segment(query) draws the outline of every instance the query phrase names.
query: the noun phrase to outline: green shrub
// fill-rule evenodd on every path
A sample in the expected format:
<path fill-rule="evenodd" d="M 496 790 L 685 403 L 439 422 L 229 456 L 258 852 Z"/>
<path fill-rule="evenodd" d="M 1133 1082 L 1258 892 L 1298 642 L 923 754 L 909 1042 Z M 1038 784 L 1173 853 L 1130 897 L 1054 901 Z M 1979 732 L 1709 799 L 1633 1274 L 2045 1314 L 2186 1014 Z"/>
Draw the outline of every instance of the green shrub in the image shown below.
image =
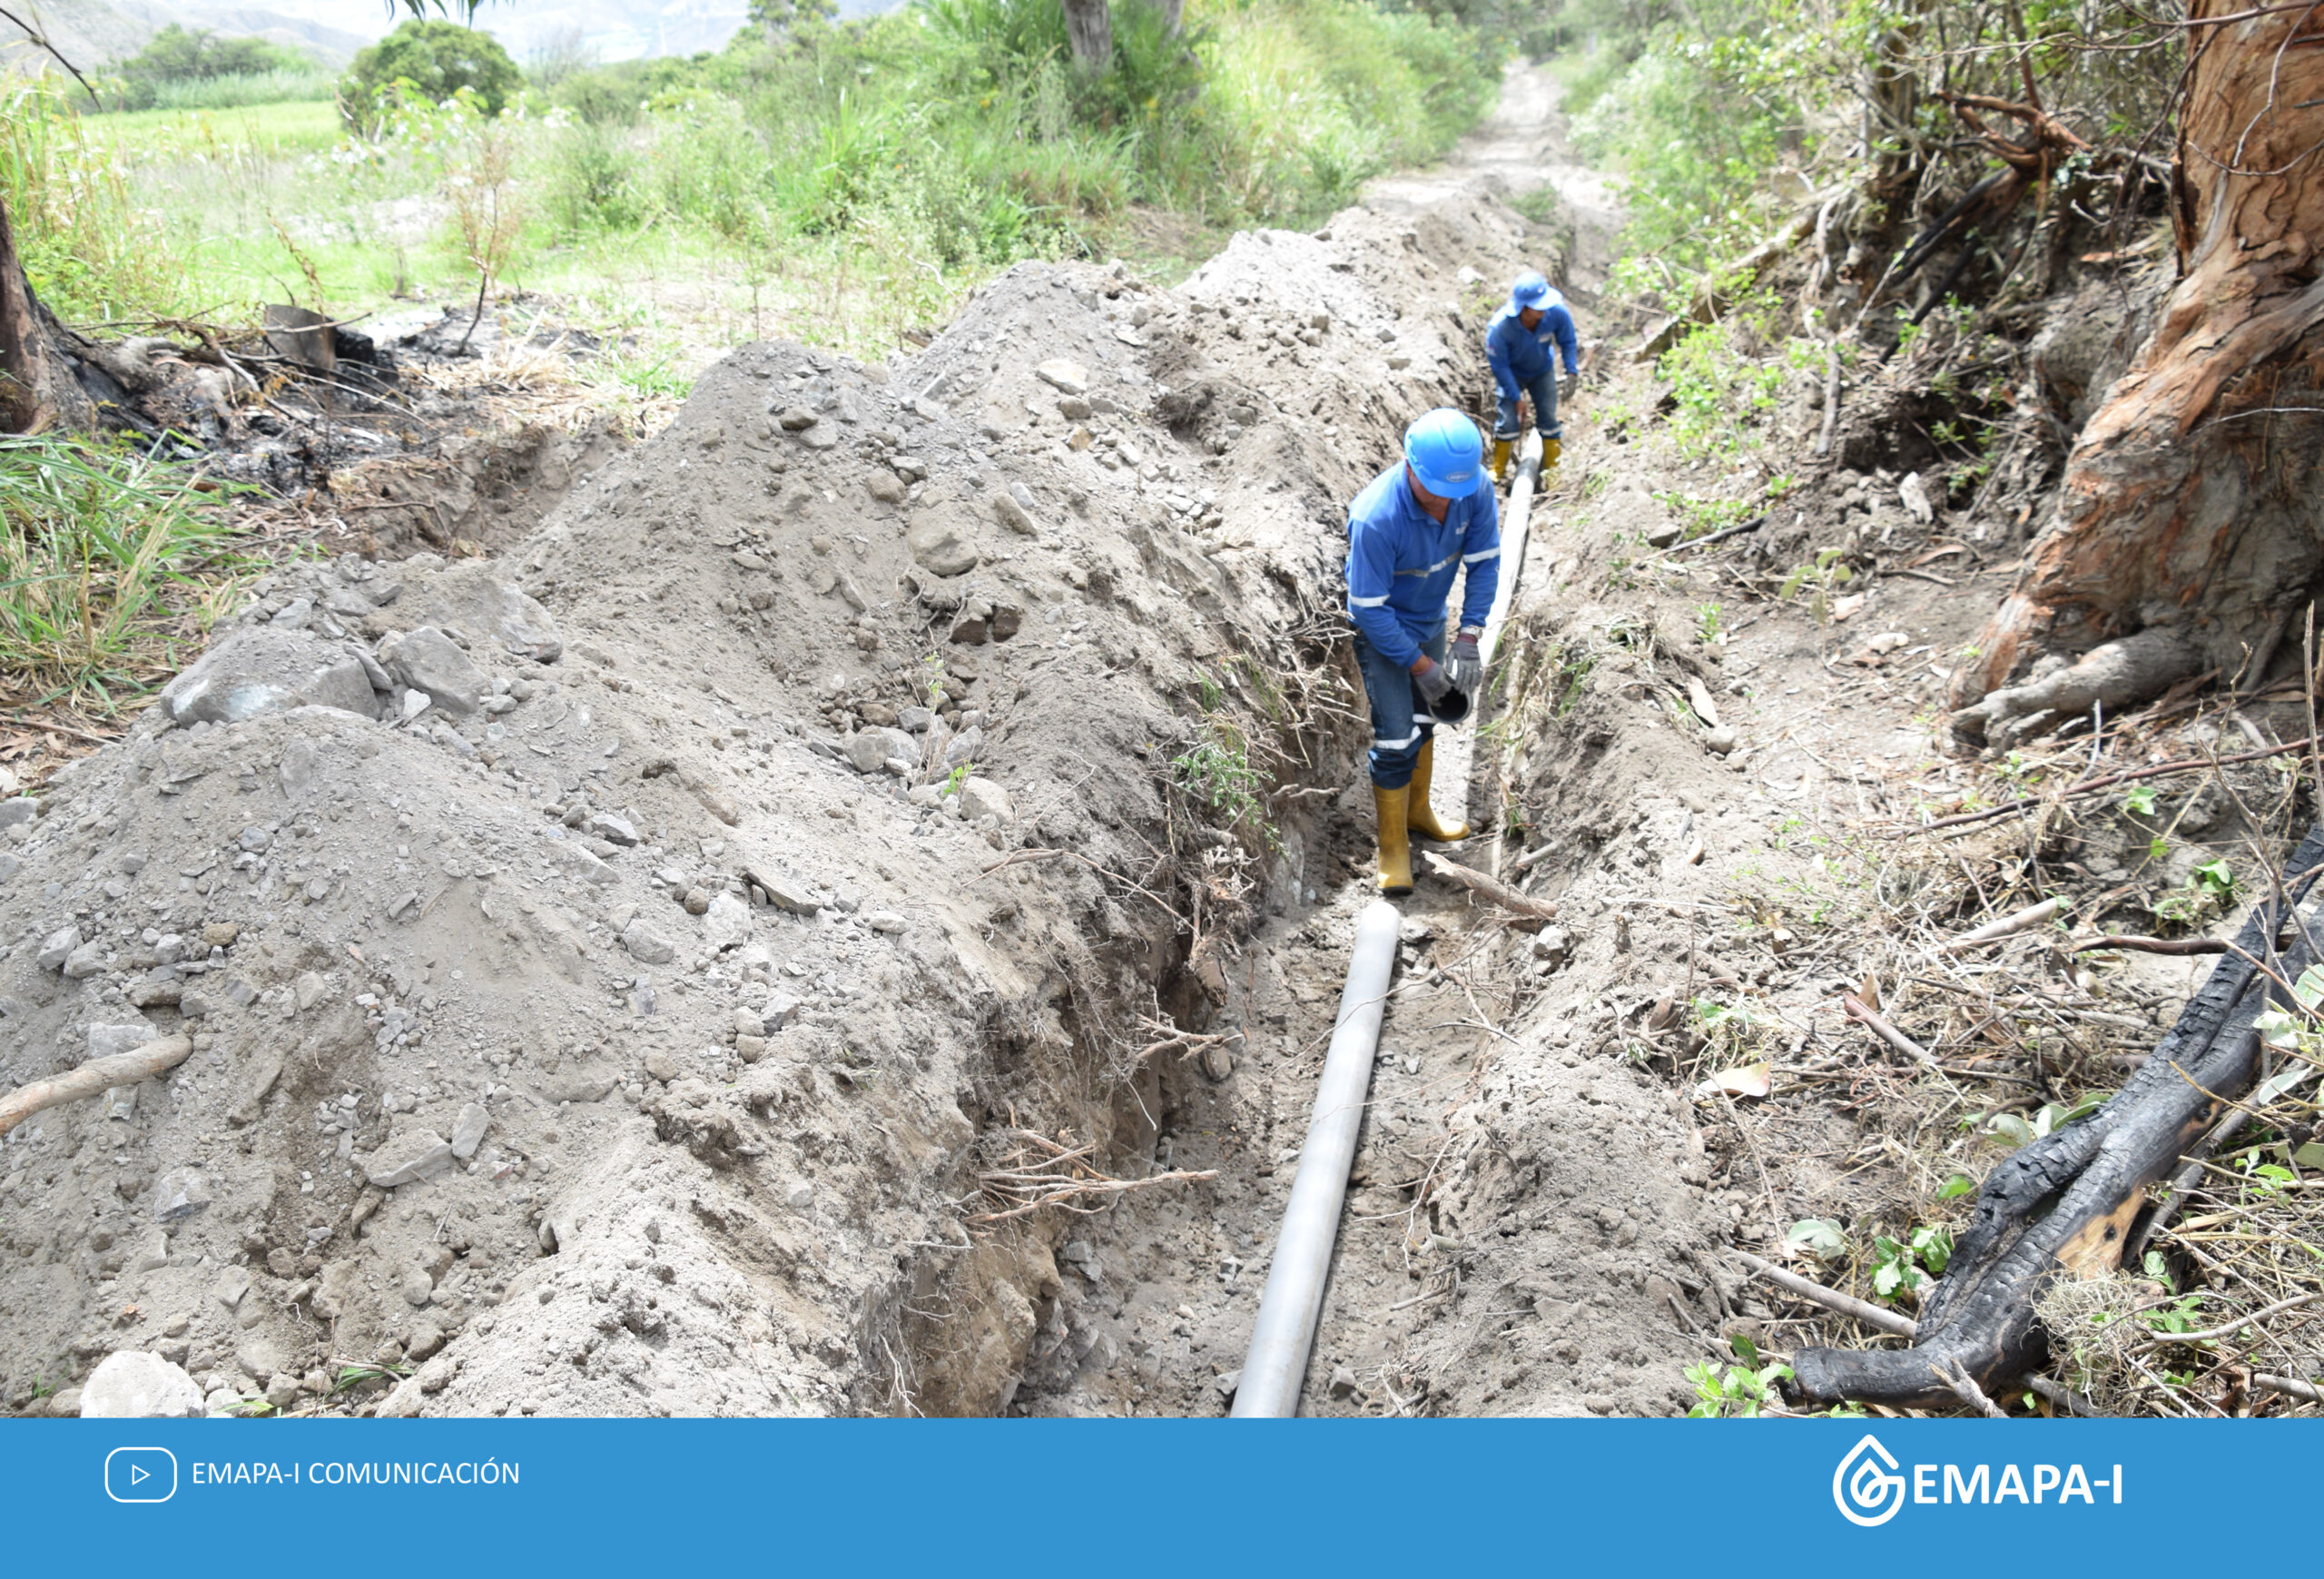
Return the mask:
<path fill-rule="evenodd" d="M 443 21 L 406 20 L 382 40 L 359 53 L 340 88 L 350 120 L 367 128 L 374 123 L 380 92 L 402 81 L 430 101 L 441 103 L 465 88 L 473 91 L 486 114 L 497 115 L 522 86 L 522 74 L 501 45 L 487 34 Z"/>

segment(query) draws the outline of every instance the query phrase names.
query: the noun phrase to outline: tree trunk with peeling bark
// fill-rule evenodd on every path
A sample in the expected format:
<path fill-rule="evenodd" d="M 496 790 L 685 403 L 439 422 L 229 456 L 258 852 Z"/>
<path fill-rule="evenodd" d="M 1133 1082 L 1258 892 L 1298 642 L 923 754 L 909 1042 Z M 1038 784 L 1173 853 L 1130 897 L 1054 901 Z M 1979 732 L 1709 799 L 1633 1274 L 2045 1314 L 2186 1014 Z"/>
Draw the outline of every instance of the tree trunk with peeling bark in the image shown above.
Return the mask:
<path fill-rule="evenodd" d="M 1955 730 L 1963 738 L 2004 745 L 2054 725 L 2096 701 L 2112 711 L 2205 670 L 2253 678 L 2324 566 L 2324 7 L 2261 12 L 2237 0 L 2190 0 L 2189 84 L 2181 124 L 2174 218 L 2181 275 L 2151 340 L 2084 428 L 2070 455 L 2057 513 L 2034 542 L 2015 587 L 1980 636 L 1952 685 Z M 2047 655 L 2086 658 L 2064 686 L 2014 685 Z M 2129 651 L 2112 645 L 2143 632 L 2145 639 Z"/>
<path fill-rule="evenodd" d="M 1061 0 L 1068 37 L 1077 67 L 1087 75 L 1101 74 L 1110 66 L 1113 48 L 1108 0 Z"/>

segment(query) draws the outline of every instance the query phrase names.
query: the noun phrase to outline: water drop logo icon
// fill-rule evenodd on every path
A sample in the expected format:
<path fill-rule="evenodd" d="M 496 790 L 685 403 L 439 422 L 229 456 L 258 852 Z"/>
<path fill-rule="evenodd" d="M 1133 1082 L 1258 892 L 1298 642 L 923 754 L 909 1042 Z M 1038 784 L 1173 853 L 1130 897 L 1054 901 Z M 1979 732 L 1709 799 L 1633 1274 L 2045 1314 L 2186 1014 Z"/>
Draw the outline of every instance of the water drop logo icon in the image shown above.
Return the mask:
<path fill-rule="evenodd" d="M 1841 1515 L 1858 1526 L 1876 1527 L 1894 1517 L 1905 1504 L 1906 1485 L 1905 1477 L 1894 1473 L 1900 1464 L 1873 1435 L 1866 1435 L 1839 1463 L 1833 1478 L 1833 1497 Z"/>

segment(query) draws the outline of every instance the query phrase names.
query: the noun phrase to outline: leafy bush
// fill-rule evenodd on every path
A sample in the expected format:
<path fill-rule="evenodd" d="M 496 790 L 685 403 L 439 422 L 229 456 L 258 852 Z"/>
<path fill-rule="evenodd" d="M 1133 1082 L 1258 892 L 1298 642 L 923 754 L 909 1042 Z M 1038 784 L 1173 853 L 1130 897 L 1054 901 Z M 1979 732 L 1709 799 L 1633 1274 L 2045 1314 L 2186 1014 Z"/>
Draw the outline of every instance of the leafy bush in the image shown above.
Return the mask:
<path fill-rule="evenodd" d="M 346 113 L 353 123 L 368 127 L 375 122 L 379 94 L 398 82 L 409 83 L 414 90 L 435 103 L 448 99 L 464 88 L 473 91 L 486 113 L 497 115 L 522 86 L 522 74 L 499 44 L 487 34 L 443 21 L 406 20 L 382 40 L 359 53 L 340 88 Z"/>

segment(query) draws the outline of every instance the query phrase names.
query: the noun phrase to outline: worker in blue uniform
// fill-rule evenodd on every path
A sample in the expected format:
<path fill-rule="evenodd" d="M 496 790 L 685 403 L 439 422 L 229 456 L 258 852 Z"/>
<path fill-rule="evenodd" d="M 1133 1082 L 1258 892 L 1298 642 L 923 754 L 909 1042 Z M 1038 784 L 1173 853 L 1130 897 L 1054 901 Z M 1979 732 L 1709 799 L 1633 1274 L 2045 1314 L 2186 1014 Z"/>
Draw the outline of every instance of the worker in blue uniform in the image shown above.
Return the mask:
<path fill-rule="evenodd" d="M 1579 344 L 1572 316 L 1561 294 L 1538 272 L 1526 272 L 1513 281 L 1509 301 L 1491 319 L 1486 334 L 1486 354 L 1497 387 L 1493 470 L 1496 482 L 1505 479 L 1510 459 L 1525 423 L 1527 404 L 1543 440 L 1542 469 L 1556 466 L 1561 449 L 1561 426 L 1558 418 L 1558 385 L 1555 362 L 1561 358 L 1568 380 L 1578 375 Z"/>
<path fill-rule="evenodd" d="M 1430 804 L 1433 726 L 1452 691 L 1473 696 L 1484 676 L 1479 646 L 1499 582 L 1500 539 L 1494 492 L 1485 482 L 1482 439 L 1474 422 L 1459 411 L 1442 408 L 1421 416 L 1407 430 L 1403 459 L 1358 493 L 1349 511 L 1348 607 L 1355 629 L 1354 646 L 1370 704 L 1373 741 L 1368 761 L 1377 817 L 1378 888 L 1388 895 L 1409 893 L 1413 886 L 1410 834 L 1449 843 L 1467 836 L 1467 825 L 1440 821 Z M 1447 645 L 1447 611 L 1453 581 L 1466 569 L 1458 629 Z"/>

